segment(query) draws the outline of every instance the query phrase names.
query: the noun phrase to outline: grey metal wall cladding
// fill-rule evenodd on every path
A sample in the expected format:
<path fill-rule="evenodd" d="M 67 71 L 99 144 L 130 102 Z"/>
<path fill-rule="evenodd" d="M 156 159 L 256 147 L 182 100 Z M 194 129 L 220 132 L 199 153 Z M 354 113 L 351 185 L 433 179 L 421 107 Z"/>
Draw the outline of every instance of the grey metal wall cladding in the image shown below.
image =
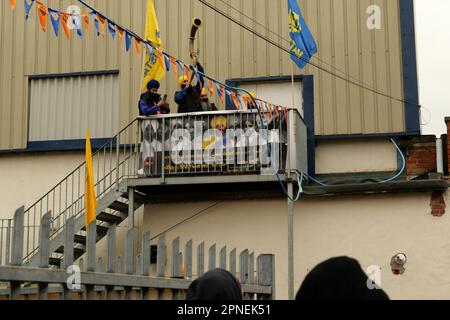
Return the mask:
<path fill-rule="evenodd" d="M 106 34 L 100 37 L 94 36 L 94 26 L 91 20 L 91 31 L 80 41 L 74 31 L 69 42 L 62 33 L 59 38 L 55 38 L 49 22 L 48 31 L 43 33 L 34 7 L 28 21 L 24 20 L 23 2 L 18 1 L 15 12 L 11 12 L 8 1 L 0 1 L 0 150 L 26 147 L 28 122 L 28 75 L 105 70 L 119 70 L 119 126 L 123 127 L 136 116 L 141 74 L 142 58 L 133 52 L 125 53 L 124 46 Z M 399 0 L 298 0 L 309 27 L 318 42 L 319 52 L 313 62 L 341 75 L 347 74 L 354 80 L 360 80 L 373 88 L 399 98 L 403 97 Z M 195 0 L 154 0 L 165 48 L 169 53 L 188 62 L 188 36 L 193 17 L 202 17 L 204 25 L 199 34 L 200 56 L 208 74 L 220 80 L 241 77 L 255 77 L 289 75 L 291 71 L 290 56 L 239 27 Z M 320 135 L 396 132 L 405 131 L 405 116 L 402 104 L 374 94 L 335 78 L 312 67 L 308 67 L 299 73 L 314 75 L 315 97 L 316 133 Z M 287 0 L 208 0 L 213 4 L 283 46 L 288 47 Z M 144 32 L 146 0 L 91 0 L 90 3 L 110 17 L 140 34 Z M 367 25 L 367 8 L 373 4 L 381 6 L 382 30 L 368 30 Z M 175 76 L 171 72 L 163 81 L 162 91 L 172 96 L 177 87 Z M 45 0 L 46 5 L 64 11 L 70 4 L 80 4 L 75 0 Z M 177 109 L 172 102 L 172 111 Z M 241 12 L 236 12 L 230 6 L 236 8 Z"/>
<path fill-rule="evenodd" d="M 86 128 L 90 128 L 92 138 L 105 138 L 112 137 L 119 131 L 118 112 L 118 75 L 99 75 L 91 76 L 68 77 L 41 79 L 31 79 L 30 84 L 30 96 L 29 141 L 41 141 L 64 140 L 83 139 L 86 135 Z"/>

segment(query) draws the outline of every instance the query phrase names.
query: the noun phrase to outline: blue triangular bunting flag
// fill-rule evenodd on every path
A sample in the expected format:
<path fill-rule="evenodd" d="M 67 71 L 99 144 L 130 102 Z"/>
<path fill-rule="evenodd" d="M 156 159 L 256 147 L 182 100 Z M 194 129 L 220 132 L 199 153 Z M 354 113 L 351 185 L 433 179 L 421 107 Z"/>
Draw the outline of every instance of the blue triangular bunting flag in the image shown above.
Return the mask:
<path fill-rule="evenodd" d="M 54 31 L 56 37 L 58 37 L 59 33 L 60 15 L 61 14 L 57 11 L 50 8 L 49 9 L 49 13 Z"/>

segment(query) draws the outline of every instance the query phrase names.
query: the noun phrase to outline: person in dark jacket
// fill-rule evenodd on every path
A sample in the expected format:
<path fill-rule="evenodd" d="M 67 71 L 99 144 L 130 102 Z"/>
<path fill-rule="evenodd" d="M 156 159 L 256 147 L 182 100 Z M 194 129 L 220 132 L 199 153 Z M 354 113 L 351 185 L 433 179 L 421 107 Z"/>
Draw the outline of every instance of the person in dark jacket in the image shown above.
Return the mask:
<path fill-rule="evenodd" d="M 160 87 L 160 83 L 156 80 L 150 80 L 147 85 L 147 92 L 141 95 L 139 103 L 139 116 L 152 116 L 157 115 L 166 114 L 170 113 L 170 109 L 165 99 L 162 99 L 160 94 L 157 93 Z"/>
<path fill-rule="evenodd" d="M 189 300 L 217 300 L 221 301 L 232 300 L 242 300 L 242 292 L 240 284 L 236 278 L 232 274 L 225 270 L 221 269 L 216 269 L 206 273 L 191 283 L 188 289 L 186 299 Z"/>
<path fill-rule="evenodd" d="M 178 113 L 182 113 L 203 112 L 200 99 L 201 93 L 201 89 L 204 85 L 204 80 L 202 76 L 199 76 L 200 80 L 197 83 L 195 87 L 192 87 L 187 75 L 183 75 L 185 76 L 180 77 L 178 83 L 181 90 L 175 93 L 175 101 L 178 105 Z M 196 68 L 202 73 L 204 73 L 204 69 L 199 62 Z"/>
<path fill-rule="evenodd" d="M 305 278 L 296 296 L 296 300 L 302 301 L 323 300 L 389 300 L 388 296 L 382 289 L 375 289 L 371 290 L 369 285 L 371 281 L 362 269 L 358 261 L 348 257 L 333 258 L 321 263 L 312 270 Z"/>

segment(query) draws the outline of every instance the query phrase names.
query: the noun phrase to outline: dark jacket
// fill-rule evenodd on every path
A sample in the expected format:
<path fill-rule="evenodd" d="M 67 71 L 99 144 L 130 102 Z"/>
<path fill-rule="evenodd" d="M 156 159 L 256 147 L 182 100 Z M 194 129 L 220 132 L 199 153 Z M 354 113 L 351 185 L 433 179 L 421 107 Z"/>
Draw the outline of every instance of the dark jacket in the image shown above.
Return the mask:
<path fill-rule="evenodd" d="M 161 101 L 161 95 L 152 93 L 151 92 L 147 92 L 141 95 L 138 107 L 139 107 L 139 115 L 142 116 L 151 116 L 155 115 L 159 112 L 166 114 L 170 113 L 170 108 L 169 110 L 168 104 L 160 107 L 156 105 Z"/>
<path fill-rule="evenodd" d="M 175 101 L 179 106 L 178 113 L 182 113 L 203 112 L 200 101 L 201 89 L 204 85 L 204 79 L 200 74 L 200 80 L 195 87 L 189 86 L 175 93 Z M 198 63 L 198 70 L 204 74 L 204 70 L 200 63 Z"/>
<path fill-rule="evenodd" d="M 235 277 L 227 271 L 222 269 L 216 269 L 206 273 L 192 283 L 188 289 L 186 299 L 189 300 L 217 300 L 221 301 L 230 300 L 242 300 L 241 286 Z"/>
<path fill-rule="evenodd" d="M 369 279 L 362 269 L 358 261 L 354 259 L 346 257 L 339 257 L 330 259 L 318 265 L 307 275 L 296 296 L 296 300 L 326 300 L 389 300 L 388 296 L 383 290 L 379 289 L 370 290 L 368 284 Z"/>

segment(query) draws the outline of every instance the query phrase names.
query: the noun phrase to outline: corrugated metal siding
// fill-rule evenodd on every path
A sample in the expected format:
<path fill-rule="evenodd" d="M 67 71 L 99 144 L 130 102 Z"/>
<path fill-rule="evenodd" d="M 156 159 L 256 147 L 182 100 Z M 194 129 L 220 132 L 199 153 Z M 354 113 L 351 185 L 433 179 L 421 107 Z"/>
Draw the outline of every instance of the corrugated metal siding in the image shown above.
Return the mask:
<path fill-rule="evenodd" d="M 0 95 L 1 99 L 0 122 L 0 149 L 25 148 L 27 135 L 27 75 L 120 69 L 119 83 L 120 127 L 124 126 L 136 116 L 141 72 L 141 58 L 133 53 L 126 54 L 123 48 L 107 34 L 103 37 L 97 38 L 92 30 L 81 42 L 74 33 L 71 41 L 67 41 L 62 33 L 58 39 L 53 36 L 50 24 L 48 33 L 41 32 L 35 8 L 28 21 L 24 21 L 24 5 L 19 1 L 13 14 L 10 10 L 7 1 L 2 1 L 0 7 Z M 303 13 L 319 45 L 319 56 L 312 61 L 336 72 L 342 71 L 372 87 L 396 97 L 403 98 L 403 93 L 398 0 L 299 0 Z M 240 28 L 195 0 L 154 0 L 165 47 L 172 54 L 189 62 L 188 35 L 193 17 L 201 17 L 205 24 L 200 33 L 201 60 L 205 65 L 207 73 L 221 80 L 232 78 L 289 75 L 291 69 L 290 56 Z M 307 67 L 303 73 L 315 75 L 316 134 L 344 134 L 400 132 L 405 130 L 404 110 L 401 104 L 373 94 L 334 78 L 311 67 Z M 243 16 L 247 15 L 286 39 L 288 34 L 287 15 L 287 2 L 283 0 L 232 0 L 226 2 L 241 10 L 242 14 L 236 13 L 219 0 L 212 3 L 281 44 L 288 46 L 287 42 Z M 89 2 L 120 23 L 142 34 L 144 29 L 146 0 L 96 0 Z M 366 28 L 367 7 L 375 3 L 383 8 L 383 30 L 371 31 Z M 46 0 L 48 6 L 62 10 L 78 2 L 74 0 Z M 165 80 L 161 91 L 172 93 L 177 89 L 174 75 L 170 74 Z"/>
<path fill-rule="evenodd" d="M 34 79 L 30 81 L 30 102 L 29 135 L 28 140 L 32 142 L 42 141 L 85 139 L 87 127 L 91 129 L 91 138 L 111 138 L 119 131 L 118 120 L 118 75 L 98 75 L 96 76 L 87 76 L 41 79 Z"/>

